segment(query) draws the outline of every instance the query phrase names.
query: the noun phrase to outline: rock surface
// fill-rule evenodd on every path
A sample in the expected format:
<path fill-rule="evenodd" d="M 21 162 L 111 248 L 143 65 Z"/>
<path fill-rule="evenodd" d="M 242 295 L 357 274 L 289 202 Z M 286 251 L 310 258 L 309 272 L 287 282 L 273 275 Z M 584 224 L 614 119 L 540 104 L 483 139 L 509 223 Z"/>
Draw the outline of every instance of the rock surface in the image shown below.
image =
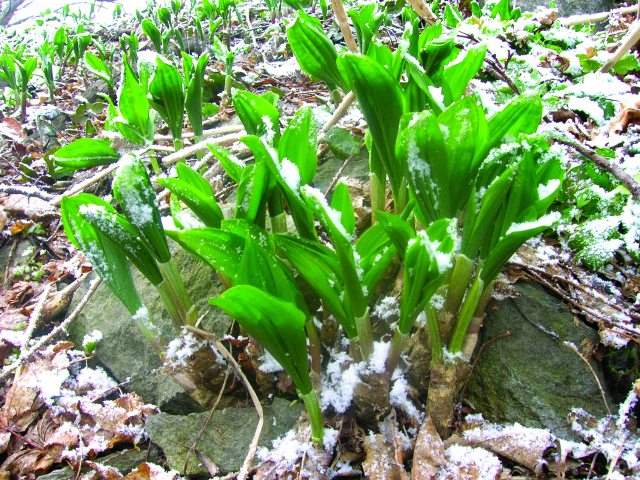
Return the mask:
<path fill-rule="evenodd" d="M 558 13 L 560 17 L 564 17 L 581 14 L 592 14 L 607 11 L 613 9 L 613 0 L 556 0 L 556 4 L 558 8 Z M 512 0 L 512 5 L 514 4 L 523 11 L 534 11 L 539 6 L 548 8 L 552 0 L 517 0 L 517 2 Z"/>
<path fill-rule="evenodd" d="M 200 441 L 197 448 L 211 460 L 221 472 L 239 471 L 246 456 L 258 422 L 258 416 L 252 405 L 246 408 L 229 408 L 214 412 Z M 187 450 L 183 447 L 192 445 L 206 418 L 209 413 L 195 413 L 185 416 L 161 413 L 147 418 L 145 429 L 151 441 L 161 447 L 164 452 L 169 467 L 178 471 L 183 471 Z M 272 447 L 272 441 L 282 436 L 296 425 L 296 421 L 304 408 L 302 401 L 292 405 L 287 400 L 275 398 L 272 405 L 263 407 L 264 415 L 264 423 L 259 443 L 261 447 Z M 207 474 L 207 469 L 200 462 L 195 455 L 191 455 L 186 474 Z"/>
<path fill-rule="evenodd" d="M 592 373 L 578 355 L 562 342 L 571 342 L 585 355 L 585 345 L 597 346 L 598 338 L 597 332 L 574 318 L 573 314 L 554 297 L 537 285 L 518 282 L 515 287 L 520 297 L 489 304 L 479 344 L 511 331 L 511 336 L 500 339 L 486 347 L 480 356 L 466 391 L 465 399 L 488 420 L 497 423 L 520 423 L 528 427 L 555 428 L 568 423 L 567 417 L 572 408 L 582 408 L 599 419 L 607 414 L 600 390 Z M 606 390 L 601 364 L 592 358 L 589 362 Z M 564 428 L 552 431 L 558 437 L 574 439 L 570 429 Z M 607 392 L 609 407 L 614 409 L 614 404 Z"/>
<path fill-rule="evenodd" d="M 147 402 L 158 406 L 161 411 L 178 414 L 184 414 L 203 411 L 202 407 L 188 396 L 172 378 L 155 371 L 162 366 L 159 358 L 143 337 L 128 312 L 103 283 L 79 316 L 68 329 L 70 340 L 81 348 L 84 336 L 95 330 L 102 331 L 103 337 L 96 350 L 96 361 L 108 371 L 117 382 L 125 382 L 129 377 L 133 381 L 123 389 L 135 392 Z M 220 294 L 220 283 L 214 270 L 185 252 L 172 241 L 171 252 L 193 301 L 200 315 L 206 314 L 200 327 L 221 337 L 231 324 L 231 319 L 219 309 L 210 305 L 207 300 Z M 166 311 L 163 308 L 155 288 L 137 270 L 132 269 L 134 281 L 140 297 L 149 310 L 150 317 L 155 321 L 168 342 L 177 336 Z M 89 282 L 85 282 L 84 288 L 76 293 L 71 309 L 83 296 Z"/>

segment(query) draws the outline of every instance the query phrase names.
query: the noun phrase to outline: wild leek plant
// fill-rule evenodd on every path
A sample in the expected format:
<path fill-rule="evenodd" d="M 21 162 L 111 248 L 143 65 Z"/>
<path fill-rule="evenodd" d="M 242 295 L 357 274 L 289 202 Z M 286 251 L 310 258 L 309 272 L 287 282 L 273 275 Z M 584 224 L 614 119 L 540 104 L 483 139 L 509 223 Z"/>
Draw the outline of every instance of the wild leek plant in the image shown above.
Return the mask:
<path fill-rule="evenodd" d="M 18 109 L 21 103 L 20 98 L 21 98 L 20 94 L 21 84 L 18 76 L 14 59 L 5 52 L 0 58 L 0 76 L 9 86 L 13 92 L 15 104 L 15 108 Z"/>
<path fill-rule="evenodd" d="M 105 165 L 113 163 L 119 160 L 120 156 L 116 151 L 111 148 L 109 142 L 87 138 L 80 138 L 56 151 L 52 156 L 57 173 L 68 173 L 80 169 L 89 168 L 101 165 Z"/>
<path fill-rule="evenodd" d="M 185 86 L 185 106 L 188 118 L 194 133 L 194 138 L 197 143 L 203 140 L 202 108 L 203 88 L 205 70 L 209 60 L 209 55 L 206 53 L 202 54 L 196 62 L 190 55 L 183 53 L 184 84 Z"/>
<path fill-rule="evenodd" d="M 42 74 L 49 90 L 49 99 L 53 105 L 57 104 L 55 97 L 55 82 L 53 70 L 53 62 L 55 49 L 54 45 L 50 45 L 48 40 L 46 40 L 41 46 L 38 51 L 40 57 Z"/>
<path fill-rule="evenodd" d="M 86 52 L 84 56 L 87 68 L 99 78 L 106 82 L 109 89 L 109 93 L 112 94 L 114 91 L 114 85 L 113 80 L 110 69 L 105 61 L 96 55 L 90 52 Z"/>
<path fill-rule="evenodd" d="M 150 104 L 160 115 L 165 121 L 169 127 L 173 140 L 175 151 L 179 150 L 183 147 L 182 136 L 182 131 L 184 115 L 185 97 L 184 79 L 176 67 L 163 57 L 157 55 L 156 59 L 157 63 L 154 76 L 149 84 L 149 88 Z"/>

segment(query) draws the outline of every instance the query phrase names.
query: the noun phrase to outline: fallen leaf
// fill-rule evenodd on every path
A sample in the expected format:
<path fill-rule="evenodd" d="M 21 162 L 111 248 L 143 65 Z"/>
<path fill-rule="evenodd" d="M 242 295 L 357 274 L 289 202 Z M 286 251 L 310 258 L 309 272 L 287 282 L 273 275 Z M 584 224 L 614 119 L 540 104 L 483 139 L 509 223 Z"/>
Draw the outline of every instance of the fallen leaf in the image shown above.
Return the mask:
<path fill-rule="evenodd" d="M 464 430 L 462 436 L 454 435 L 447 440 L 446 446 L 455 445 L 486 448 L 492 452 L 505 457 L 533 471 L 543 456 L 545 451 L 551 444 L 551 434 L 549 430 L 525 427 L 517 423 L 513 425 L 497 425 L 487 422 L 479 424 L 475 422 L 471 427 L 463 425 Z"/>
<path fill-rule="evenodd" d="M 414 452 L 412 474 L 412 480 L 429 480 L 434 478 L 438 472 L 438 468 L 446 463 L 444 444 L 437 432 L 430 417 L 426 417 L 420 429 L 416 442 Z"/>
<path fill-rule="evenodd" d="M 179 474 L 174 471 L 166 472 L 160 467 L 154 464 L 148 463 L 144 463 L 135 470 L 125 476 L 123 480 L 174 480 L 178 478 Z"/>
<path fill-rule="evenodd" d="M 51 218 L 59 218 L 59 213 L 56 208 L 44 200 L 33 196 L 29 197 L 19 194 L 13 194 L 5 197 L 1 200 L 4 211 L 9 214 L 19 215 L 23 215 L 34 221 L 40 221 Z"/>
<path fill-rule="evenodd" d="M 7 217 L 3 209 L 1 207 L 0 209 L 0 231 L 3 230 L 6 225 L 7 221 Z"/>
<path fill-rule="evenodd" d="M 365 475 L 372 480 L 404 480 L 409 478 L 407 473 L 402 465 L 397 463 L 395 457 L 395 451 L 394 447 L 386 442 L 384 435 L 378 434 L 374 435 L 369 435 L 365 437 L 363 446 L 367 456 L 362 465 Z"/>
<path fill-rule="evenodd" d="M 8 137 L 17 142 L 21 141 L 27 137 L 26 132 L 24 132 L 21 124 L 14 118 L 8 117 L 4 117 L 0 122 L 0 134 L 4 135 Z"/>
<path fill-rule="evenodd" d="M 496 480 L 501 477 L 502 467 L 500 460 L 493 453 L 481 448 L 475 448 L 456 445 L 451 445 L 445 452 L 447 463 L 441 467 L 438 472 L 438 480 Z"/>
<path fill-rule="evenodd" d="M 640 101 L 635 102 L 621 102 L 621 108 L 618 114 L 611 122 L 609 132 L 619 134 L 627 131 L 629 125 L 633 124 L 636 125 L 640 124 Z"/>
<path fill-rule="evenodd" d="M 27 222 L 17 221 L 10 227 L 10 231 L 11 235 L 16 235 L 20 233 L 21 233 L 35 224 L 32 222 Z"/>

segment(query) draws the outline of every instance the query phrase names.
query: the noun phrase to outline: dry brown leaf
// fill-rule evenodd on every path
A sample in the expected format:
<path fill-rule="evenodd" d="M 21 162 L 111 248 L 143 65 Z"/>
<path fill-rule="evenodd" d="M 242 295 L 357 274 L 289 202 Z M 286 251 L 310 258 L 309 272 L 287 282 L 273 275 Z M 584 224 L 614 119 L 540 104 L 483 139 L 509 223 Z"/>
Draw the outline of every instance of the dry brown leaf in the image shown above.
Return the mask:
<path fill-rule="evenodd" d="M 628 126 L 631 124 L 640 125 L 640 101 L 636 102 L 621 102 L 621 109 L 617 116 L 612 120 L 609 129 L 610 133 L 614 133 L 619 134 L 627 131 Z"/>
<path fill-rule="evenodd" d="M 543 25 L 551 26 L 557 19 L 558 17 L 558 11 L 554 9 L 545 9 L 537 14 L 536 19 Z"/>
<path fill-rule="evenodd" d="M 31 222 L 16 221 L 10 228 L 9 230 L 11 234 L 12 235 L 16 235 L 20 233 L 33 226 L 34 224 L 35 223 Z"/>
<path fill-rule="evenodd" d="M 7 449 L 9 445 L 11 438 L 11 434 L 8 432 L 4 431 L 0 431 L 0 453 L 4 453 Z"/>
<path fill-rule="evenodd" d="M 2 205 L 6 213 L 17 215 L 23 215 L 34 221 L 40 221 L 49 218 L 59 218 L 59 212 L 54 207 L 44 200 L 36 197 L 28 197 L 24 195 L 14 194 L 2 199 Z"/>
<path fill-rule="evenodd" d="M 7 221 L 7 217 L 3 209 L 1 207 L 0 209 L 0 231 L 3 230 L 6 225 Z"/>
<path fill-rule="evenodd" d="M 144 463 L 143 464 L 123 478 L 123 480 L 174 480 L 178 478 L 178 472 L 173 471 L 169 472 L 165 472 L 162 468 L 154 464 Z"/>
<path fill-rule="evenodd" d="M 457 445 L 451 445 L 445 452 L 447 463 L 441 467 L 438 472 L 438 480 L 496 480 L 501 477 L 502 469 L 502 465 L 498 458 L 492 453 L 484 449 L 468 447 Z"/>
<path fill-rule="evenodd" d="M 364 449 L 367 456 L 362 465 L 365 475 L 372 480 L 405 480 L 409 478 L 404 466 L 396 462 L 394 447 L 386 442 L 384 435 L 377 434 L 375 435 L 369 435 L 364 438 Z"/>
<path fill-rule="evenodd" d="M 27 137 L 26 133 L 24 132 L 21 124 L 14 118 L 8 117 L 4 117 L 0 122 L 0 134 L 4 135 L 8 137 L 17 142 L 21 141 Z"/>
<path fill-rule="evenodd" d="M 476 421 L 470 428 L 465 429 L 461 436 L 455 435 L 447 440 L 446 446 L 456 445 L 485 448 L 497 454 L 505 457 L 533 471 L 542 458 L 545 451 L 551 444 L 551 434 L 548 430 L 524 427 L 519 424 L 511 425 L 495 425 L 487 422 L 479 425 Z"/>
<path fill-rule="evenodd" d="M 429 480 L 435 477 L 438 471 L 438 468 L 446 463 L 444 444 L 437 432 L 430 417 L 426 417 L 421 427 L 417 438 L 414 452 L 412 473 L 411 480 Z"/>

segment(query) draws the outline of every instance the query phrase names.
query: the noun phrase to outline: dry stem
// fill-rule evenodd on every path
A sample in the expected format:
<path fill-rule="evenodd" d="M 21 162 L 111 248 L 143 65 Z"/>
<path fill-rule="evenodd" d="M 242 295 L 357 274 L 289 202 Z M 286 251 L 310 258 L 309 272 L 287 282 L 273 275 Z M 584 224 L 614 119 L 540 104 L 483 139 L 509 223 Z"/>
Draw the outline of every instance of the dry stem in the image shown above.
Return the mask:
<path fill-rule="evenodd" d="M 259 400 L 252 386 L 233 357 L 219 340 L 212 334 L 188 325 L 186 329 L 203 337 L 209 340 L 218 351 L 231 365 L 241 379 L 251 397 L 258 414 L 259 420 L 254 437 L 250 446 L 248 454 L 238 475 L 238 479 L 245 480 L 249 474 L 250 468 L 257 449 L 257 445 L 260 437 L 264 419 L 263 410 Z"/>

